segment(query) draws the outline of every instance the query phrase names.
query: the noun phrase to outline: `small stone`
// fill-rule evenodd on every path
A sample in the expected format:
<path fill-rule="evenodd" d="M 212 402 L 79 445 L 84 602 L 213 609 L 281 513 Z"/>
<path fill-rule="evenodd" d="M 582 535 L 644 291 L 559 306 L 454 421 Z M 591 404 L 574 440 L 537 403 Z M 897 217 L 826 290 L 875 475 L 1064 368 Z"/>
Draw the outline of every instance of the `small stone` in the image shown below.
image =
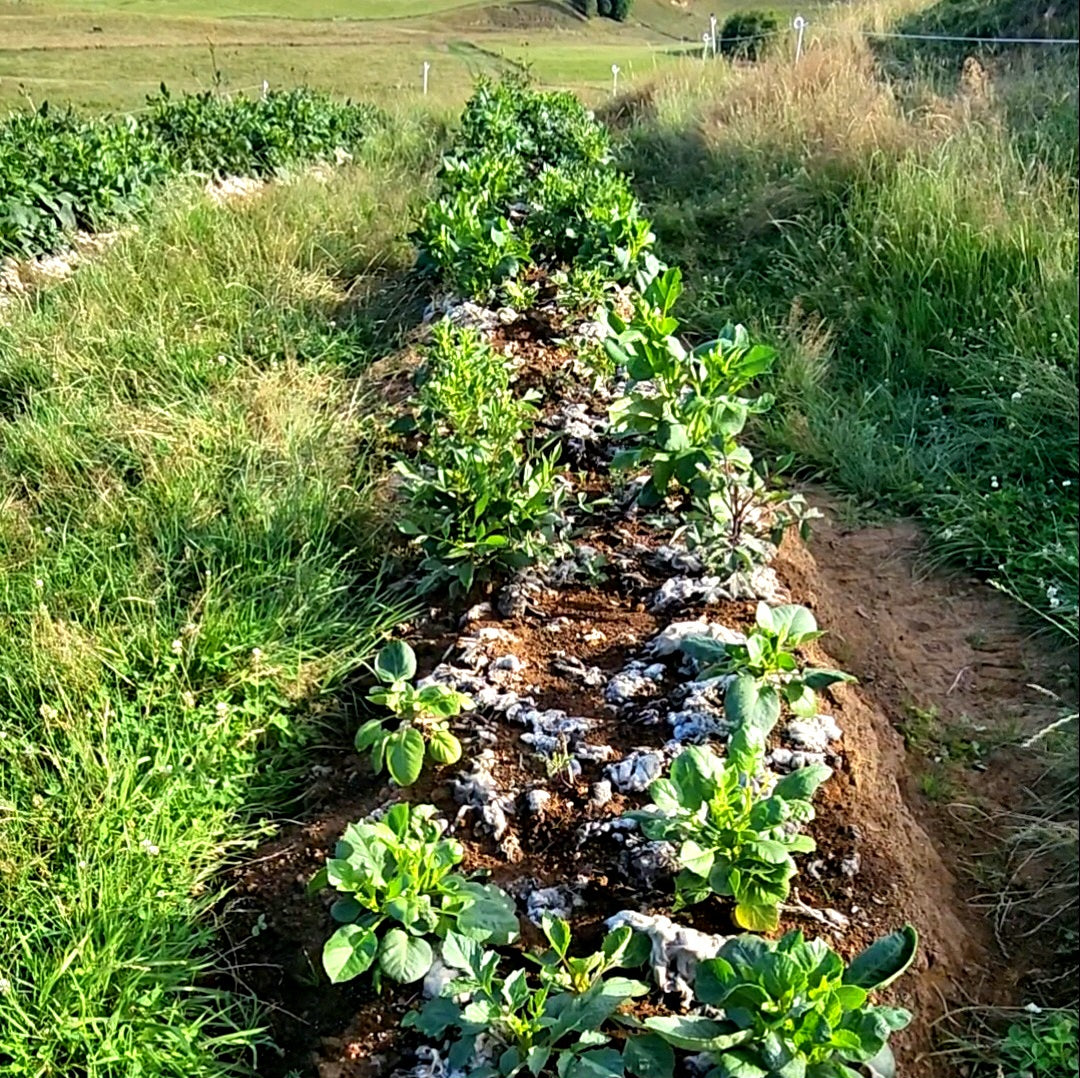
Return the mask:
<path fill-rule="evenodd" d="M 662 774 L 665 758 L 661 752 L 645 750 L 634 750 L 631 754 L 622 760 L 605 768 L 605 774 L 620 792 L 635 793 L 645 791 L 651 783 Z"/>
<path fill-rule="evenodd" d="M 492 669 L 496 670 L 514 672 L 519 672 L 526 667 L 526 662 L 514 654 L 507 654 L 494 660 L 492 664 Z"/>
<path fill-rule="evenodd" d="M 613 796 L 611 780 L 604 779 L 593 783 L 590 789 L 590 793 L 589 804 L 595 807 L 602 807 L 608 804 L 611 800 Z"/>
<path fill-rule="evenodd" d="M 527 794 L 526 801 L 529 812 L 535 814 L 543 813 L 542 812 L 551 799 L 552 795 L 548 790 L 540 788 L 530 790 Z"/>

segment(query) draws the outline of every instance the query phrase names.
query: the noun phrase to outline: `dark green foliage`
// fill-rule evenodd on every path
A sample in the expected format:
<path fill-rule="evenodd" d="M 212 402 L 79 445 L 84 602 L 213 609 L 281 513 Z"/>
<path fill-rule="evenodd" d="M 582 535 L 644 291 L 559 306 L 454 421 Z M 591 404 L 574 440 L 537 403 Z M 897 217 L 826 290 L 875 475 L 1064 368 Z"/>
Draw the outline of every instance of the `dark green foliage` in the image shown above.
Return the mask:
<path fill-rule="evenodd" d="M 575 6 L 578 11 L 587 18 L 592 18 L 598 16 L 598 4 L 597 0 L 575 0 Z"/>
<path fill-rule="evenodd" d="M 150 111 L 144 125 L 149 135 L 165 148 L 171 168 L 220 174 L 266 176 L 294 162 L 331 156 L 337 150 L 355 148 L 375 121 L 378 112 L 373 106 L 337 101 L 328 95 L 304 88 L 268 93 L 263 99 L 222 98 L 209 92 L 173 98 L 164 86 L 160 94 L 149 99 Z"/>
<path fill-rule="evenodd" d="M 34 113 L 17 114 L 0 124 L 0 253 L 32 254 L 53 249 L 66 234 L 78 229 L 93 229 L 137 205 L 147 188 L 165 178 L 170 168 L 160 149 L 132 122 L 121 120 L 86 120 L 69 111 L 50 110 L 46 103 Z"/>
<path fill-rule="evenodd" d="M 143 205 L 148 194 L 170 176 L 189 171 L 264 176 L 290 164 L 332 156 L 339 150 L 354 150 L 375 121 L 377 113 L 371 106 L 336 101 L 327 95 L 302 88 L 267 95 L 264 99 L 221 98 L 209 93 L 172 98 L 163 86 L 160 94 L 150 99 L 146 117 L 81 118 L 70 111 L 58 112 L 44 104 L 37 112 L 14 115 L 0 123 L 0 253 L 32 255 L 55 249 L 75 229 L 93 230 L 131 214 Z"/>
<path fill-rule="evenodd" d="M 610 17 L 618 21 L 626 21 L 632 9 L 633 0 L 611 0 L 610 9 Z"/>
<path fill-rule="evenodd" d="M 421 267 L 438 274 L 459 293 L 475 297 L 489 297 L 532 265 L 555 271 L 572 263 L 582 269 L 602 269 L 611 279 L 627 281 L 653 240 L 648 220 L 644 219 L 626 180 L 611 167 L 608 133 L 571 93 L 535 92 L 516 80 L 497 83 L 481 82 L 464 110 L 459 139 L 442 170 L 442 196 L 427 207 L 417 234 Z"/>
<path fill-rule="evenodd" d="M 725 20 L 721 29 L 719 44 L 721 54 L 729 58 L 755 60 L 759 58 L 769 37 L 773 36 L 779 28 L 778 18 L 772 13 L 767 11 L 735 12 Z"/>

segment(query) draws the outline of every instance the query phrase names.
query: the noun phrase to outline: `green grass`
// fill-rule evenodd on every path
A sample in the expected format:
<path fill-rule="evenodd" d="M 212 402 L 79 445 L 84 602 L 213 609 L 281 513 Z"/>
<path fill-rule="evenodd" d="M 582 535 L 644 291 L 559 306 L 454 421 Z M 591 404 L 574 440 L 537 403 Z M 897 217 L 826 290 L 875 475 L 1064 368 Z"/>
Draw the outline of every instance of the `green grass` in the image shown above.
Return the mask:
<path fill-rule="evenodd" d="M 0 328 L 0 811 L 0 1071 L 11 1076 L 205 1078 L 238 1072 L 253 1062 L 260 1018 L 249 1001 L 212 990 L 215 875 L 231 848 L 258 836 L 257 819 L 294 796 L 304 747 L 316 736 L 351 736 L 334 691 L 403 613 L 379 580 L 384 525 L 368 399 L 357 376 L 372 355 L 389 345 L 396 316 L 390 293 L 375 284 L 412 260 L 402 233 L 424 191 L 433 145 L 429 132 L 398 128 L 367 146 L 363 162 L 324 179 L 306 177 L 233 207 L 213 207 L 201 194 L 178 191 L 137 231 L 66 283 L 4 313 Z"/>
<path fill-rule="evenodd" d="M 804 464 L 866 503 L 921 515 L 932 534 L 932 560 L 975 569 L 997 582 L 1065 634 L 1075 636 L 1077 599 L 1077 291 L 1076 89 L 1069 69 L 1017 60 L 995 80 L 993 98 L 976 101 L 958 89 L 955 71 L 947 97 L 915 78 L 888 84 L 861 43 L 833 37 L 794 67 L 786 56 L 752 68 L 685 77 L 639 100 L 623 153 L 655 222 L 663 254 L 688 269 L 690 323 L 704 336 L 730 318 L 746 322 L 782 347 L 776 418 L 766 433 L 775 448 L 795 450 Z"/>
<path fill-rule="evenodd" d="M 526 64 L 537 82 L 600 96 L 611 89 L 611 64 L 619 64 L 623 88 L 671 63 L 680 38 L 698 40 L 712 10 L 720 17 L 747 4 L 696 0 L 684 9 L 663 0 L 637 0 L 634 20 L 622 25 L 607 19 L 581 20 L 562 0 L 526 0 L 512 5 L 506 0 L 410 0 L 402 5 L 385 0 L 348 5 L 336 0 L 304 8 L 300 19 L 293 3 L 234 0 L 223 7 L 200 0 L 136 0 L 55 0 L 29 5 L 13 0 L 0 0 L 0 107 L 43 101 L 70 102 L 96 110 L 138 108 L 163 80 L 174 90 L 258 87 L 264 79 L 277 88 L 306 85 L 359 98 L 383 100 L 391 91 L 397 104 L 421 104 L 421 63 L 432 63 L 429 103 L 461 104 L 476 73 L 492 74 Z"/>

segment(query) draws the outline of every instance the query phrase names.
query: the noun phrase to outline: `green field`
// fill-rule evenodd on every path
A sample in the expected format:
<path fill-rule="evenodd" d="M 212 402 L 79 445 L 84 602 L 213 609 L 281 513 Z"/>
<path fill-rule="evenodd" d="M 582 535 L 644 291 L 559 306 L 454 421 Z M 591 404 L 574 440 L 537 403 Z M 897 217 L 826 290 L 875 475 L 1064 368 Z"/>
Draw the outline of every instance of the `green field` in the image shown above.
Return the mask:
<path fill-rule="evenodd" d="M 621 25 L 607 19 L 582 20 L 561 0 L 390 2 L 324 2 L 298 8 L 281 0 L 277 3 L 141 2 L 73 2 L 30 4 L 1 0 L 0 5 L 0 104 L 71 102 L 94 109 L 135 109 L 163 81 L 176 90 L 257 88 L 264 80 L 276 87 L 304 84 L 357 97 L 411 104 L 420 97 L 422 63 L 430 62 L 430 92 L 447 103 L 462 100 L 476 74 L 528 69 L 540 83 L 598 93 L 611 88 L 611 64 L 619 64 L 622 88 L 672 63 L 686 49 L 683 39 L 698 41 L 712 11 L 720 16 L 745 4 L 699 0 L 675 7 L 666 0 L 639 0 L 632 21 Z"/>

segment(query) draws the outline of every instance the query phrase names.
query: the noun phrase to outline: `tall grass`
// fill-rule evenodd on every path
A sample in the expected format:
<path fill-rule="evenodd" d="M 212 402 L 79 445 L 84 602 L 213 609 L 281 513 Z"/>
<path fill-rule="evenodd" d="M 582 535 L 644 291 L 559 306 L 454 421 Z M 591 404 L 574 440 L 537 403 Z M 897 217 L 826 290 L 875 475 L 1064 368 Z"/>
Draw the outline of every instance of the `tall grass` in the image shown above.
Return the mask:
<path fill-rule="evenodd" d="M 939 561 L 972 567 L 998 582 L 1065 634 L 1075 638 L 1077 611 L 1077 282 L 1076 87 L 1066 62 L 1036 63 L 1029 55 L 928 74 L 909 66 L 890 79 L 864 37 L 836 32 L 815 38 L 798 66 L 785 53 L 739 69 L 724 64 L 656 86 L 623 107 L 624 157 L 656 222 L 662 252 L 690 269 L 692 324 L 704 335 L 732 317 L 780 343 L 779 405 L 767 437 L 861 499 L 924 517 Z M 858 8 L 844 18 L 866 20 L 867 12 Z"/>
<path fill-rule="evenodd" d="M 407 265 L 412 255 L 402 235 L 424 190 L 433 147 L 428 131 L 375 137 L 356 167 L 274 188 L 246 202 L 217 208 L 193 191 L 174 193 L 141 228 L 63 285 L 5 313 L 0 329 L 0 1072 L 37 1078 L 206 1078 L 256 1070 L 260 1018 L 252 1002 L 211 989 L 214 873 L 257 818 L 292 797 L 304 746 L 339 719 L 332 691 L 403 612 L 387 600 L 378 571 L 383 520 L 363 383 L 356 377 L 395 324 L 377 282 Z"/>

